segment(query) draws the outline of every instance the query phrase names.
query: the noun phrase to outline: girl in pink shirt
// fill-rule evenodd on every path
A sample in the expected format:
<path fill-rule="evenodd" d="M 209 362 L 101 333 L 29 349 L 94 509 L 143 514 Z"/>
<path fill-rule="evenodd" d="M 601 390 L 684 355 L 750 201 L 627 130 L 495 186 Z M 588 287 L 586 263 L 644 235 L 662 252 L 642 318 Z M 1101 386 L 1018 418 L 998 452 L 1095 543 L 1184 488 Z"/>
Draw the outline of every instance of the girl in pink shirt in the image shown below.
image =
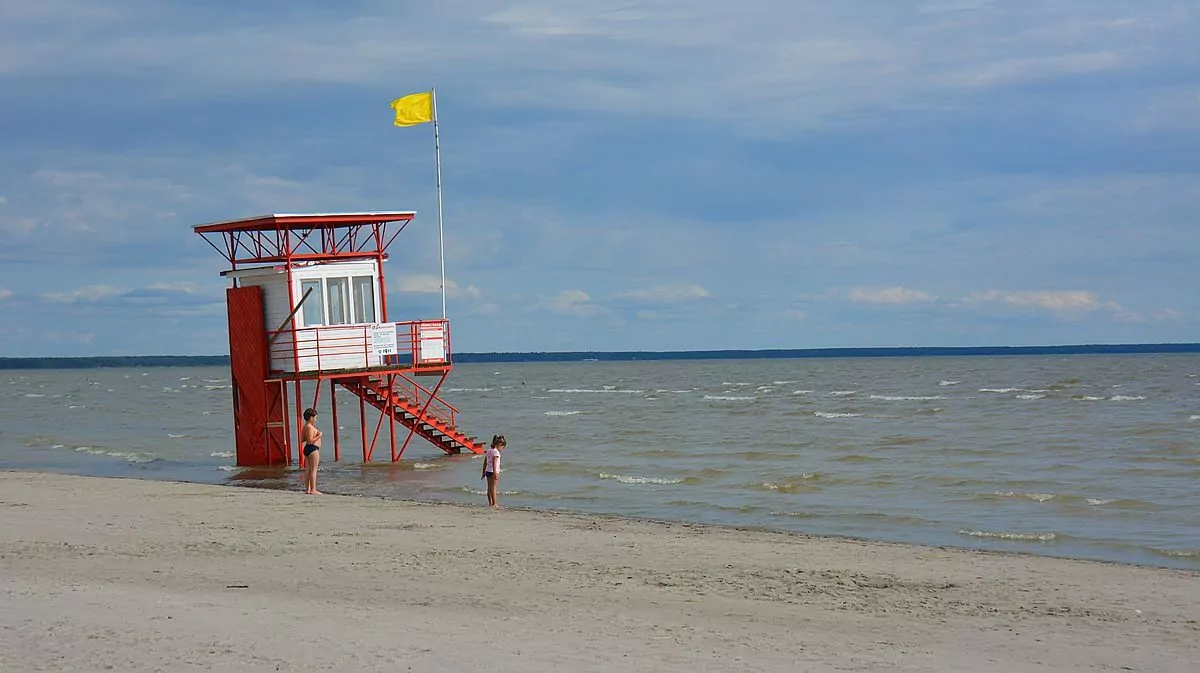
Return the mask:
<path fill-rule="evenodd" d="M 489 448 L 484 452 L 483 471 L 481 478 L 487 480 L 487 495 L 489 506 L 499 510 L 498 499 L 498 485 L 501 469 L 501 451 L 506 445 L 506 438 L 502 435 L 494 435 Z"/>

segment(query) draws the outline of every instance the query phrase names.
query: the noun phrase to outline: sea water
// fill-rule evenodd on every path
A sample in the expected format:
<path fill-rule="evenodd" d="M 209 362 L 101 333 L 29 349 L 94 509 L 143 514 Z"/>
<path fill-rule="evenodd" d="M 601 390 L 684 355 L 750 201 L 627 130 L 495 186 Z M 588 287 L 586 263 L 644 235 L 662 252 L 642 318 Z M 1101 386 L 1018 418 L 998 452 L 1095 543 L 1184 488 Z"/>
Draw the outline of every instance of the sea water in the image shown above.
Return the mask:
<path fill-rule="evenodd" d="M 497 432 L 508 437 L 500 496 L 504 505 L 689 521 L 924 544 L 980 548 L 1200 569 L 1200 355 L 1077 355 L 1069 356 L 945 357 L 472 364 L 456 366 L 441 392 L 461 410 L 459 426 L 485 440 Z M 235 468 L 229 374 L 225 368 L 0 371 L 0 468 L 178 480 L 301 490 L 298 468 Z M 386 423 L 380 429 L 372 463 L 362 463 L 359 402 L 346 390 L 338 394 L 341 460 L 334 462 L 328 387 L 324 387 L 319 425 L 326 431 L 319 486 L 327 493 L 458 502 L 483 502 L 478 457 L 447 456 L 416 436 L 395 464 Z M 378 414 L 370 412 L 367 435 L 375 436 Z M 397 448 L 408 432 L 397 425 Z"/>

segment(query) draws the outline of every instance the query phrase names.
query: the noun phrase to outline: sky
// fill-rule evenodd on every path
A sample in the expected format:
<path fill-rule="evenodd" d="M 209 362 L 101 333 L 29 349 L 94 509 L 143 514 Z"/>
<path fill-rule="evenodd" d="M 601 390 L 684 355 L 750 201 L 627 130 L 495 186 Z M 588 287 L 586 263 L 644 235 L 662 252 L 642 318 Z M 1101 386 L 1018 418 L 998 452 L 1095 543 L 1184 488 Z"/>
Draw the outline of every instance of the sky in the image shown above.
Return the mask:
<path fill-rule="evenodd" d="M 0 0 L 0 334 L 0 356 L 227 354 L 222 258 L 192 232 L 191 225 L 268 213 L 415 210 L 418 215 L 393 246 L 386 270 L 392 320 L 440 316 L 432 126 L 394 128 L 389 102 L 399 96 L 436 87 L 442 153 L 448 305 L 455 348 L 460 351 L 653 350 L 1200 342 L 1200 13 L 1193 0 L 879 0 L 849 3 L 808 0 L 590 0 L 286 1 L 56 0 Z"/>

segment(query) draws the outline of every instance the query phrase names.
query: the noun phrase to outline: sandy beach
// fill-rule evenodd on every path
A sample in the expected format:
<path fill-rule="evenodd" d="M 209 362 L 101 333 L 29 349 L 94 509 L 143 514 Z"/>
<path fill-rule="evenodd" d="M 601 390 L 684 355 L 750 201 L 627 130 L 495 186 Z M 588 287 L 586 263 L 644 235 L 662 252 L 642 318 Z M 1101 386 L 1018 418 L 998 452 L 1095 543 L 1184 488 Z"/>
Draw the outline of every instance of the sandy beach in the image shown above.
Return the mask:
<path fill-rule="evenodd" d="M 0 671 L 921 671 L 1195 671 L 1200 658 L 1200 574 L 1183 571 L 600 517 L 381 500 L 214 486 L 27 473 L 0 473 Z"/>

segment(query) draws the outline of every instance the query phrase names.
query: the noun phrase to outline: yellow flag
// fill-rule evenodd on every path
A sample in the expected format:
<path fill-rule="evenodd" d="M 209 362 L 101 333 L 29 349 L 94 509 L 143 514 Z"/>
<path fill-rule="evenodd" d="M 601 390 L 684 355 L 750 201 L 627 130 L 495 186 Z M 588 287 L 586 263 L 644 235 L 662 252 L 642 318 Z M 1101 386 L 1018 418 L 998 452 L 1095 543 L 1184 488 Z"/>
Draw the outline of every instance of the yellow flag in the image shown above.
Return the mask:
<path fill-rule="evenodd" d="M 392 101 L 391 106 L 396 111 L 395 126 L 404 127 L 433 121 L 433 105 L 432 92 L 420 93 L 407 95 Z"/>

